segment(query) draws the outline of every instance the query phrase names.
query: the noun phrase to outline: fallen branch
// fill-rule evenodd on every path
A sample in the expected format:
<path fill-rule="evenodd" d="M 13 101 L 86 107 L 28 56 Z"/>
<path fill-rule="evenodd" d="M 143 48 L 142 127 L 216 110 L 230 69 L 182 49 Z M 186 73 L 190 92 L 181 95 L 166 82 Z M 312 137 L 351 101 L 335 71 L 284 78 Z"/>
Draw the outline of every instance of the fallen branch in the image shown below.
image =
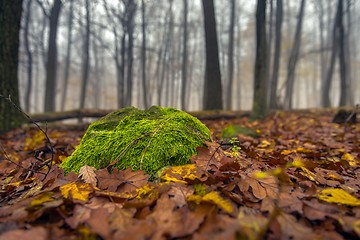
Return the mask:
<path fill-rule="evenodd" d="M 85 118 L 99 118 L 115 110 L 85 109 L 78 109 L 74 110 L 59 112 L 44 113 L 30 114 L 31 118 L 36 122 L 52 122 L 70 119 Z M 250 113 L 247 111 L 234 111 L 217 110 L 213 111 L 201 111 L 187 112 L 201 120 L 207 120 L 228 119 L 247 117 Z"/>

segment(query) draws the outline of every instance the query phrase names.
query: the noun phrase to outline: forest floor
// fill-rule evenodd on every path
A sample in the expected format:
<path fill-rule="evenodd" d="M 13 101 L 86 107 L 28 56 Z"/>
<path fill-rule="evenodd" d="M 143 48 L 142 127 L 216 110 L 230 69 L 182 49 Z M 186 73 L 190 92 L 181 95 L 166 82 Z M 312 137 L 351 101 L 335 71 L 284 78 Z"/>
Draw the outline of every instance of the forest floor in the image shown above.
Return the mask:
<path fill-rule="evenodd" d="M 95 171 L 85 167 L 80 175 L 71 172 L 66 177 L 57 165 L 70 154 L 78 144 L 86 129 L 86 125 L 68 125 L 54 124 L 47 126 L 47 134 L 56 153 L 52 155 L 43 133 L 34 126 L 24 126 L 0 136 L 0 239 L 194 239 L 360 239 L 360 124 L 331 124 L 334 111 L 308 111 L 276 112 L 261 120 L 252 122 L 245 117 L 232 119 L 202 120 L 212 131 L 214 141 L 198 149 L 198 154 L 192 157 L 191 164 L 165 169 L 155 181 L 149 181 L 149 177 L 142 171 L 125 170 L 109 172 L 105 169 Z M 256 130 L 259 136 L 255 137 L 239 134 L 236 141 L 224 141 L 221 137 L 222 130 L 231 124 L 245 126 Z M 52 162 L 50 172 L 44 162 Z"/>

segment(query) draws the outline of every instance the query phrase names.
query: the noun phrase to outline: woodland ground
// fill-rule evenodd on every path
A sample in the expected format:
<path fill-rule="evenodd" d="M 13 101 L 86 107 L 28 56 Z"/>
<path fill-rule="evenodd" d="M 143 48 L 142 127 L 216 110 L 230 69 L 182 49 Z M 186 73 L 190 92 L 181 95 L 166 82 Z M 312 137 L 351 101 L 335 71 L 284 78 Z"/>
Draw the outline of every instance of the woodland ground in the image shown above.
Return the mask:
<path fill-rule="evenodd" d="M 360 239 L 360 125 L 330 123 L 335 111 L 315 111 L 277 112 L 262 120 L 251 122 L 246 117 L 235 119 L 202 120 L 212 131 L 214 141 L 208 143 L 207 147 L 198 148 L 198 155 L 193 156 L 189 165 L 165 169 L 155 180 L 149 181 L 149 177 L 142 171 L 114 171 L 110 173 L 105 169 L 95 171 L 89 167 L 84 167 L 79 175 L 71 173 L 65 177 L 57 165 L 74 150 L 86 129 L 86 125 L 75 126 L 56 124 L 47 126 L 47 134 L 56 153 L 52 155 L 43 133 L 34 126 L 24 126 L 0 136 L 0 239 L 129 239 L 226 239 Z M 232 123 L 257 130 L 259 138 L 238 134 L 238 141 L 226 141 L 221 138 L 221 130 Z M 50 172 L 44 162 L 52 162 Z"/>

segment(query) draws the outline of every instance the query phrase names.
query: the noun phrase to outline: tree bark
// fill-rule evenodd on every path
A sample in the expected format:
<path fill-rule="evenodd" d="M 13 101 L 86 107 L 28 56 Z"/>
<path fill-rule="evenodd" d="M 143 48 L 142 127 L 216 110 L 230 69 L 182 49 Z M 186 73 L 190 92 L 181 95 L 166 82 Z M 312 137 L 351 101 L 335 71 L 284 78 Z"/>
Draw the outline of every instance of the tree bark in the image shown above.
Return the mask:
<path fill-rule="evenodd" d="M 188 95 L 186 91 L 187 87 L 187 73 L 188 53 L 188 48 L 187 44 L 188 38 L 188 0 L 183 0 L 183 7 L 184 5 L 183 12 L 183 42 L 182 63 L 182 69 L 181 96 L 181 106 L 182 110 L 186 110 L 187 108 L 186 102 L 187 98 L 187 94 Z"/>
<path fill-rule="evenodd" d="M 126 99 L 125 106 L 130 106 L 132 101 L 132 96 L 133 74 L 133 45 L 134 39 L 133 35 L 134 31 L 134 20 L 137 7 L 136 3 L 132 0 L 128 0 L 126 3 L 126 10 L 125 10 L 127 17 L 126 22 L 126 26 L 128 38 L 127 51 L 127 82 Z"/>
<path fill-rule="evenodd" d="M 267 70 L 268 66 L 266 32 L 266 0 L 257 0 L 256 17 L 256 58 L 255 62 L 254 75 L 254 93 L 253 100 L 252 113 L 251 118 L 256 119 L 261 118 L 266 116 L 268 110 L 267 107 Z"/>
<path fill-rule="evenodd" d="M 330 96 L 329 96 L 332 80 L 334 67 L 337 53 L 338 53 L 338 43 L 339 39 L 338 32 L 338 28 L 341 15 L 338 8 L 336 12 L 336 14 L 333 26 L 332 37 L 332 47 L 330 61 L 326 75 L 326 77 L 322 87 L 322 106 L 325 107 L 330 107 L 331 105 Z"/>
<path fill-rule="evenodd" d="M 89 60 L 89 55 L 90 35 L 90 0 L 86 0 L 85 2 L 86 14 L 85 29 L 85 33 L 83 49 L 83 57 L 82 76 L 82 80 L 80 96 L 80 109 L 83 109 L 85 106 L 86 93 L 86 89 L 88 84 L 89 64 L 90 58 Z"/>
<path fill-rule="evenodd" d="M 278 108 L 277 95 L 278 80 L 280 64 L 281 52 L 282 27 L 283 17 L 283 1 L 281 0 L 277 0 L 276 4 L 276 8 L 275 39 L 275 45 L 273 63 L 273 68 L 271 80 L 270 85 L 270 103 L 269 105 L 270 109 L 274 109 Z"/>
<path fill-rule="evenodd" d="M 300 49 L 301 41 L 301 33 L 302 29 L 304 12 L 305 0 L 302 0 L 298 16 L 298 20 L 292 49 L 290 55 L 288 65 L 288 69 L 286 83 L 286 88 L 284 104 L 285 109 L 291 109 L 293 104 L 293 97 L 295 78 L 295 73 Z"/>
<path fill-rule="evenodd" d="M 340 14 L 338 23 L 339 35 L 339 54 L 340 76 L 340 99 L 339 106 L 344 106 L 349 102 L 349 98 L 348 79 L 347 75 L 348 75 L 345 56 L 345 38 L 343 20 L 343 0 L 338 0 L 338 8 L 339 14 Z"/>
<path fill-rule="evenodd" d="M 223 109 L 222 96 L 222 88 L 220 67 L 219 60 L 218 45 L 215 14 L 214 4 L 214 0 L 202 0 L 204 19 L 205 38 L 206 46 L 206 56 L 205 79 L 204 88 L 203 105 L 204 110 Z"/>
<path fill-rule="evenodd" d="M 57 46 L 56 42 L 57 38 L 58 22 L 62 4 L 61 0 L 55 0 L 53 5 L 51 9 L 50 18 L 50 30 L 48 43 L 48 47 L 46 73 L 46 81 L 45 85 L 46 89 L 45 93 L 44 110 L 46 112 L 51 112 L 55 111 L 56 103 L 55 105 L 56 89 L 57 65 Z"/>
<path fill-rule="evenodd" d="M 22 0 L 13 0 L 11 1 L 5 0 L 0 2 L 0 74 L 0 98 L 0 133 L 3 133 L 11 129 L 19 126 L 24 120 L 20 112 L 14 106 L 4 99 L 10 97 L 13 103 L 20 107 L 19 103 L 18 80 L 17 72 L 18 68 L 19 37 L 20 33 L 20 24 L 22 9 Z"/>
<path fill-rule="evenodd" d="M 32 68 L 33 66 L 32 53 L 30 49 L 29 36 L 29 28 L 31 17 L 31 6 L 32 0 L 28 0 L 26 4 L 25 24 L 23 33 L 24 43 L 26 54 L 28 60 L 27 65 L 27 76 L 28 80 L 26 89 L 24 97 L 24 111 L 29 113 L 30 109 L 30 103 L 31 103 L 30 99 L 32 88 Z"/>
<path fill-rule="evenodd" d="M 234 66 L 233 68 L 234 62 L 234 39 L 235 21 L 235 17 L 236 1 L 234 0 L 230 0 L 230 12 L 231 10 L 230 18 L 229 35 L 228 56 L 228 78 L 227 89 L 226 104 L 226 108 L 229 110 L 233 109 L 232 108 L 232 100 L 233 94 L 232 96 L 233 84 L 233 78 Z"/>
<path fill-rule="evenodd" d="M 146 35 L 146 29 L 145 12 L 145 8 L 146 8 L 144 0 L 142 0 L 141 5 L 142 26 L 142 40 L 141 57 L 142 75 L 142 79 L 143 99 L 143 103 L 145 108 L 147 109 L 149 106 L 148 100 L 148 96 L 147 92 L 148 92 L 146 80 Z"/>
<path fill-rule="evenodd" d="M 62 112 L 65 108 L 66 99 L 67 95 L 67 90 L 69 77 L 70 63 L 71 55 L 72 39 L 72 35 L 73 15 L 73 11 L 74 13 L 73 7 L 74 1 L 72 0 L 70 0 L 70 6 L 68 20 L 68 26 L 67 43 L 66 58 L 65 62 L 64 77 L 63 88 L 61 104 L 61 110 Z"/>

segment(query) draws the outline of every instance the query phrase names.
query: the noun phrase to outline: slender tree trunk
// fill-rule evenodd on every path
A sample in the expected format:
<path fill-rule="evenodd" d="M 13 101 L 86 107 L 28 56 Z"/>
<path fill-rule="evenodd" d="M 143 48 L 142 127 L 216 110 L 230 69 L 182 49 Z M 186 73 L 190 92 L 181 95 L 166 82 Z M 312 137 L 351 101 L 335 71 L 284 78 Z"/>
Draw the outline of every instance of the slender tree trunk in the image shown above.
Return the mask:
<path fill-rule="evenodd" d="M 324 22 L 324 11 L 323 0 L 318 0 L 317 3 L 318 3 L 319 11 L 319 23 L 320 49 L 320 72 L 321 86 L 324 86 L 326 73 L 326 65 L 325 58 L 326 60 L 325 49 L 325 44 L 324 33 L 325 29 Z"/>
<path fill-rule="evenodd" d="M 345 49 L 345 55 L 347 75 L 347 87 L 346 85 L 347 93 L 347 100 L 346 104 L 352 106 L 354 105 L 354 95 L 352 78 L 351 63 L 351 54 L 350 50 L 351 46 L 351 42 L 350 42 L 352 30 L 351 15 L 350 7 L 351 5 L 351 1 L 347 0 L 346 10 L 347 20 L 347 30 L 345 36 L 345 41 L 344 45 Z"/>
<path fill-rule="evenodd" d="M 146 35 L 146 30 L 145 11 L 145 4 L 144 0 L 142 0 L 141 4 L 142 22 L 142 44 L 141 55 L 142 75 L 142 79 L 143 99 L 143 103 L 145 108 L 147 109 L 149 107 L 148 98 L 148 94 L 147 96 L 148 90 L 146 80 Z"/>
<path fill-rule="evenodd" d="M 348 84 L 347 69 L 345 55 L 345 38 L 343 20 L 343 0 L 338 0 L 338 10 L 340 13 L 338 24 L 339 34 L 339 55 L 340 75 L 340 99 L 339 106 L 345 106 L 349 101 L 348 102 L 349 97 Z"/>
<path fill-rule="evenodd" d="M 165 92 L 165 103 L 167 102 L 166 95 L 167 93 L 168 95 L 167 89 L 168 83 L 166 82 L 170 79 L 165 78 L 168 70 L 167 68 L 169 59 L 169 50 L 172 42 L 174 25 L 173 8 L 173 0 L 170 0 L 169 12 L 169 17 L 168 28 L 166 34 L 164 35 L 165 39 L 165 45 L 163 49 L 162 47 L 160 51 L 162 63 L 161 64 L 162 69 L 160 74 L 160 83 L 158 86 L 158 105 L 161 105 L 162 101 L 163 93 L 164 90 Z M 164 84 L 165 82 L 165 86 L 164 88 Z"/>
<path fill-rule="evenodd" d="M 62 96 L 61 105 L 61 110 L 62 112 L 65 108 L 66 99 L 67 95 L 67 90 L 69 77 L 70 65 L 71 54 L 72 40 L 72 35 L 73 15 L 73 11 L 74 13 L 73 7 L 74 1 L 72 0 L 70 0 L 70 6 L 68 20 L 68 26 L 67 45 L 66 56 L 64 74 L 64 79 Z"/>
<path fill-rule="evenodd" d="M 187 110 L 186 99 L 187 99 L 186 94 L 187 96 L 187 72 L 188 52 L 187 42 L 188 40 L 188 0 L 183 0 L 183 7 L 184 5 L 183 12 L 183 42 L 182 63 L 182 72 L 181 93 L 181 107 L 183 110 Z"/>
<path fill-rule="evenodd" d="M 253 103 L 251 119 L 255 119 L 264 117 L 267 113 L 267 77 L 266 75 L 268 66 L 266 32 L 266 0 L 257 0 L 256 17 L 256 54 L 254 80 L 254 96 Z"/>
<path fill-rule="evenodd" d="M 283 4 L 282 0 L 277 0 L 276 7 L 276 13 L 275 34 L 275 47 L 274 51 L 273 68 L 271 81 L 270 88 L 270 109 L 274 109 L 278 108 L 277 99 L 277 94 L 278 80 L 280 64 L 281 52 L 282 27 L 283 17 Z"/>
<path fill-rule="evenodd" d="M 0 95 L 6 98 L 10 97 L 13 103 L 20 107 L 19 102 L 18 77 L 18 60 L 19 46 L 20 24 L 22 9 L 22 0 L 6 0 L 4 1 L 0 1 L 0 71 Z M 0 97 L 0 133 L 3 133 L 11 129 L 19 126 L 24 120 L 20 112 L 7 101 Z"/>
<path fill-rule="evenodd" d="M 28 0 L 26 4 L 25 24 L 23 34 L 25 49 L 28 61 L 27 68 L 27 74 L 28 80 L 24 98 L 24 108 L 25 112 L 29 112 L 30 111 L 30 107 L 31 99 L 30 97 L 32 89 L 32 68 L 33 66 L 32 53 L 30 49 L 29 36 L 29 28 L 31 17 L 31 6 L 32 0 Z"/>
<path fill-rule="evenodd" d="M 83 109 L 85 106 L 86 93 L 86 89 L 88 84 L 89 64 L 89 55 L 90 35 L 90 0 L 86 0 L 85 3 L 86 12 L 85 33 L 83 49 L 83 59 L 82 76 L 82 80 L 80 96 L 80 109 Z"/>
<path fill-rule="evenodd" d="M 301 42 L 301 35 L 303 20 L 304 12 L 305 0 L 302 0 L 298 16 L 298 20 L 297 24 L 296 29 L 293 45 L 290 56 L 288 64 L 288 70 L 286 84 L 286 88 L 284 105 L 285 109 L 291 109 L 293 104 L 293 97 L 295 77 L 295 72 L 298 59 Z"/>
<path fill-rule="evenodd" d="M 235 17 L 236 1 L 234 0 L 230 0 L 230 9 L 231 13 L 230 18 L 229 35 L 228 56 L 228 81 L 227 85 L 226 106 L 229 111 L 230 110 L 232 109 L 232 102 L 233 94 L 232 96 L 233 84 L 233 77 L 234 53 L 233 55 L 234 49 L 234 41 L 235 21 Z"/>
<path fill-rule="evenodd" d="M 222 88 L 220 67 L 219 60 L 218 43 L 217 36 L 215 15 L 214 2 L 213 0 L 202 0 L 203 9 L 204 17 L 205 39 L 206 45 L 206 64 L 204 90 L 203 102 L 203 106 L 205 110 L 219 109 L 223 109 L 222 96 Z"/>
<path fill-rule="evenodd" d="M 338 26 L 339 26 L 338 22 L 340 21 L 341 14 L 339 11 L 339 7 L 336 12 L 336 14 L 333 27 L 332 36 L 332 47 L 330 59 L 330 64 L 329 64 L 324 84 L 322 87 L 322 106 L 325 107 L 330 107 L 331 105 L 330 96 L 329 96 L 332 80 L 334 67 L 337 53 L 338 53 L 338 42 L 339 38 L 338 33 Z"/>
<path fill-rule="evenodd" d="M 126 4 L 127 4 L 126 8 L 127 13 L 126 26 L 128 38 L 127 51 L 127 82 L 126 99 L 125 106 L 129 106 L 132 104 L 133 72 L 133 45 L 134 39 L 133 35 L 134 31 L 134 19 L 136 11 L 137 6 L 134 0 L 128 0 Z"/>
<path fill-rule="evenodd" d="M 48 45 L 46 76 L 45 88 L 46 88 L 45 94 L 44 109 L 45 112 L 51 112 L 55 111 L 56 104 L 55 103 L 56 95 L 56 91 L 57 65 L 57 43 L 56 45 L 57 38 L 58 22 L 62 4 L 61 0 L 55 0 L 51 10 L 50 17 L 50 29 Z"/>

